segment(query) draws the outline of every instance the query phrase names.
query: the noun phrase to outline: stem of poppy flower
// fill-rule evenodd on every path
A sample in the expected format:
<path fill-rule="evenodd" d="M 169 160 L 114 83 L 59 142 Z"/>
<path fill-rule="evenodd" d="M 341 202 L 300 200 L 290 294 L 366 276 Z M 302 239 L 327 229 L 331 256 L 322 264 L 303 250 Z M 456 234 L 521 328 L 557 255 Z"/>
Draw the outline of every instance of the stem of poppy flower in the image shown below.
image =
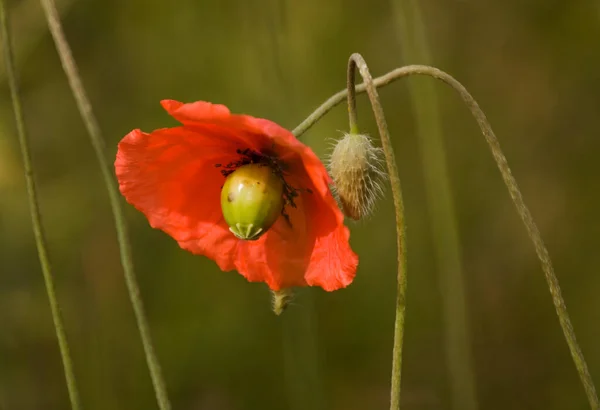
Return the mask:
<path fill-rule="evenodd" d="M 48 253 L 34 178 L 31 154 L 23 115 L 16 71 L 14 64 L 13 52 L 8 23 L 9 18 L 5 6 L 4 0 L 0 0 L 0 22 L 2 35 L 7 78 L 9 84 L 19 143 L 21 148 L 26 180 L 29 205 L 35 240 L 46 289 L 49 301 L 51 313 L 61 355 L 69 397 L 72 409 L 77 410 L 81 408 L 80 401 L 73 364 L 67 339 L 60 307 L 56 296 L 55 285 Z"/>
<path fill-rule="evenodd" d="M 444 82 L 456 91 L 467 106 L 478 124 L 490 148 L 491 152 L 519 215 L 533 244 L 542 268 L 562 330 L 591 408 L 595 410 L 600 409 L 600 402 L 584 356 L 578 343 L 574 331 L 549 254 L 531 214 L 523 199 L 522 195 L 501 148 L 498 140 L 481 108 L 464 86 L 453 77 L 445 72 L 434 67 L 422 65 L 408 65 L 394 70 L 374 80 L 373 84 L 377 87 L 384 86 L 398 79 L 411 75 L 426 75 Z M 297 138 L 305 132 L 334 107 L 343 101 L 349 90 L 342 90 L 331 97 L 319 107 L 297 127 L 292 131 Z M 356 86 L 356 92 L 365 92 L 367 88 L 366 83 Z"/>
<path fill-rule="evenodd" d="M 355 72 L 357 67 L 364 81 L 367 92 L 377 124 L 387 165 L 392 191 L 395 212 L 397 239 L 397 255 L 398 261 L 396 306 L 392 366 L 390 410 L 396 410 L 400 408 L 402 353 L 403 344 L 407 282 L 406 269 L 406 235 L 404 209 L 400 180 L 387 123 L 377 90 L 365 61 L 360 54 L 355 53 L 350 56 L 348 64 L 347 79 L 348 103 L 351 125 L 356 128 L 356 109 Z"/>
<path fill-rule="evenodd" d="M 40 0 L 44 11 L 48 26 L 54 40 L 56 48 L 76 102 L 97 157 L 108 193 L 116 228 L 125 280 L 144 350 L 158 405 L 161 410 L 170 410 L 171 406 L 167 395 L 167 391 L 158 360 L 151 337 L 150 331 L 134 269 L 128 231 L 120 201 L 119 192 L 109 161 L 107 160 L 105 144 L 97 121 L 79 75 L 77 66 L 73 58 L 71 50 L 64 33 L 56 7 L 53 0 Z"/>

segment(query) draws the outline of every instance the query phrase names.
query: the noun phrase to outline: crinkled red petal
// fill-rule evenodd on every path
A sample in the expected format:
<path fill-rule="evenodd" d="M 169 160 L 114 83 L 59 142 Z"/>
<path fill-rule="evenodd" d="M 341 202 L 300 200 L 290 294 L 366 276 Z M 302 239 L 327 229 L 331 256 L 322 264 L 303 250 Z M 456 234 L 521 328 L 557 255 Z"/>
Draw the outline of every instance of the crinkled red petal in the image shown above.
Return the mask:
<path fill-rule="evenodd" d="M 171 115 L 182 123 L 183 127 L 157 130 L 149 134 L 134 130 L 120 142 L 115 166 L 121 192 L 129 202 L 146 215 L 152 227 L 163 230 L 174 238 L 182 248 L 214 259 L 222 270 L 237 270 L 250 281 L 265 282 L 274 290 L 295 286 L 319 286 L 329 291 L 347 286 L 353 280 L 358 260 L 349 245 L 349 232 L 343 223 L 343 216 L 329 190 L 330 179 L 323 165 L 315 154 L 288 131 L 273 122 L 244 115 L 232 115 L 225 106 L 201 102 L 186 104 L 166 99 L 162 105 Z M 231 234 L 223 218 L 220 205 L 220 192 L 224 179 L 216 164 L 224 165 L 239 158 L 238 150 L 248 149 L 278 158 L 285 167 L 285 181 L 299 191 L 299 196 L 295 200 L 297 207 L 286 206 L 287 218 L 281 216 L 270 230 L 257 241 L 240 241 Z"/>

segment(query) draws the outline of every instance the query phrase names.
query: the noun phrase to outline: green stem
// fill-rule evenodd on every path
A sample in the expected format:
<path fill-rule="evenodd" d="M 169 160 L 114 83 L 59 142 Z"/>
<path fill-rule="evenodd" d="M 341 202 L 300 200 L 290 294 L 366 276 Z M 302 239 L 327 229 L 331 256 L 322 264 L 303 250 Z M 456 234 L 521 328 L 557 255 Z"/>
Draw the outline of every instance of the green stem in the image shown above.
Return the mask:
<path fill-rule="evenodd" d="M 359 132 L 357 120 L 357 116 L 355 90 L 355 78 L 356 64 L 349 63 L 347 69 L 347 87 L 348 93 L 347 100 L 348 104 L 349 126 L 351 134 L 358 134 Z"/>
<path fill-rule="evenodd" d="M 63 365 L 72 410 L 79 410 L 81 406 L 69 347 L 65 331 L 60 308 L 56 295 L 54 282 L 44 234 L 34 178 L 32 161 L 22 109 L 16 71 L 14 63 L 13 52 L 8 23 L 8 16 L 4 0 L 0 0 L 0 18 L 7 77 L 10 89 L 20 147 L 22 152 L 30 211 L 36 245 L 51 310 L 52 317 Z"/>
<path fill-rule="evenodd" d="M 444 352 L 451 394 L 452 408 L 456 410 L 476 410 L 478 407 L 470 337 L 465 282 L 459 245 L 459 236 L 450 184 L 435 83 L 425 78 L 419 78 L 409 83 L 408 88 L 413 107 L 425 181 L 425 188 L 437 269 L 442 309 L 444 340 Z M 402 60 L 430 63 L 431 57 L 420 5 L 418 0 L 391 0 L 397 36 L 401 45 Z"/>
<path fill-rule="evenodd" d="M 302 309 L 291 309 L 279 318 L 281 322 L 284 372 L 284 382 L 289 402 L 287 408 L 291 410 L 326 410 L 323 382 L 320 372 L 317 331 L 317 313 L 315 296 L 311 291 L 300 293 L 302 301 Z"/>
<path fill-rule="evenodd" d="M 475 100 L 462 84 L 448 74 L 436 68 L 422 65 L 411 65 L 396 69 L 374 80 L 374 84 L 378 87 L 386 85 L 398 79 L 411 75 L 426 75 L 437 79 L 447 84 L 457 92 L 470 110 L 486 140 L 514 204 L 532 242 L 544 273 L 557 315 L 572 357 L 588 399 L 591 408 L 595 410 L 600 409 L 600 403 L 583 354 L 576 339 L 575 335 L 552 263 L 539 231 L 524 200 L 497 139 L 485 115 Z M 347 90 L 342 90 L 331 97 L 319 107 L 297 127 L 293 130 L 294 136 L 299 137 L 335 106 L 342 102 L 347 95 Z M 365 83 L 356 87 L 356 92 L 363 92 L 367 89 Z"/>
<path fill-rule="evenodd" d="M 355 85 L 354 80 L 356 67 L 362 76 L 377 124 L 387 165 L 392 191 L 395 212 L 397 239 L 397 255 L 398 261 L 396 306 L 393 349 L 390 410 L 396 410 L 400 408 L 402 354 L 404 330 L 407 280 L 406 271 L 406 236 L 404 210 L 400 180 L 387 124 L 375 84 L 366 63 L 360 54 L 351 54 L 348 65 L 347 92 L 351 126 L 356 127 L 356 110 Z"/>
<path fill-rule="evenodd" d="M 105 146 L 98 123 L 93 113 L 90 101 L 87 96 L 81 80 L 69 45 L 64 34 L 60 20 L 53 0 L 40 0 L 63 67 L 98 160 L 106 187 L 108 191 L 110 203 L 114 217 L 125 280 L 142 342 L 147 363 L 155 392 L 158 405 L 161 410 L 167 410 L 171 408 L 160 366 L 152 341 L 150 332 L 133 265 L 128 231 L 120 201 L 119 191 L 113 174 L 111 165 L 107 159 Z"/>

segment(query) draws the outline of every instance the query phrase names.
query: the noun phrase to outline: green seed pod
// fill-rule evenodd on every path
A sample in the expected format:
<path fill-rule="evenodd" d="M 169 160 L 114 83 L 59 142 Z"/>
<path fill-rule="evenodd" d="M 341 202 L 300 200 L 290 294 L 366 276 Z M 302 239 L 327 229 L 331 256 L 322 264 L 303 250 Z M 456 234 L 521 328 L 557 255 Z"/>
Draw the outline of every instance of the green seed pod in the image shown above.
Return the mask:
<path fill-rule="evenodd" d="M 349 133 L 337 142 L 329 160 L 329 169 L 335 184 L 335 189 L 340 200 L 345 215 L 353 219 L 358 220 L 368 215 L 373 211 L 376 201 L 383 194 L 382 183 L 386 175 L 383 170 L 381 157 L 382 149 L 374 146 L 367 135 Z"/>
<path fill-rule="evenodd" d="M 227 177 L 221 192 L 221 206 L 224 218 L 228 225 L 230 230 L 237 238 L 245 240 L 256 240 L 272 226 L 281 214 L 284 203 L 283 196 L 283 182 L 279 176 L 273 172 L 272 168 L 263 164 L 249 164 L 240 167 Z"/>

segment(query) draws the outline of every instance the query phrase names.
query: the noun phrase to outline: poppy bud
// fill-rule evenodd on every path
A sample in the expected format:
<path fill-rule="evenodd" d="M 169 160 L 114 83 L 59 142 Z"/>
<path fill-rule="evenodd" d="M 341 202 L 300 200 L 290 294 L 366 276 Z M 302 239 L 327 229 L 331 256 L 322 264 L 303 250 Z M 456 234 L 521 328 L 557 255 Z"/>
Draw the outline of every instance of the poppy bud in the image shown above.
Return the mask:
<path fill-rule="evenodd" d="M 377 200 L 383 193 L 382 184 L 385 174 L 381 167 L 382 162 L 381 157 L 382 149 L 374 146 L 367 135 L 350 133 L 345 135 L 336 145 L 330 157 L 329 164 L 330 173 L 335 183 L 335 187 L 345 215 L 353 219 L 358 220 L 370 214 Z"/>
<path fill-rule="evenodd" d="M 224 218 L 228 225 L 230 230 L 237 238 L 247 240 L 256 240 L 272 226 L 281 214 L 283 206 L 283 182 L 279 176 L 273 172 L 272 168 L 264 164 L 248 164 L 240 167 L 230 174 L 226 179 L 221 192 L 221 206 Z"/>

